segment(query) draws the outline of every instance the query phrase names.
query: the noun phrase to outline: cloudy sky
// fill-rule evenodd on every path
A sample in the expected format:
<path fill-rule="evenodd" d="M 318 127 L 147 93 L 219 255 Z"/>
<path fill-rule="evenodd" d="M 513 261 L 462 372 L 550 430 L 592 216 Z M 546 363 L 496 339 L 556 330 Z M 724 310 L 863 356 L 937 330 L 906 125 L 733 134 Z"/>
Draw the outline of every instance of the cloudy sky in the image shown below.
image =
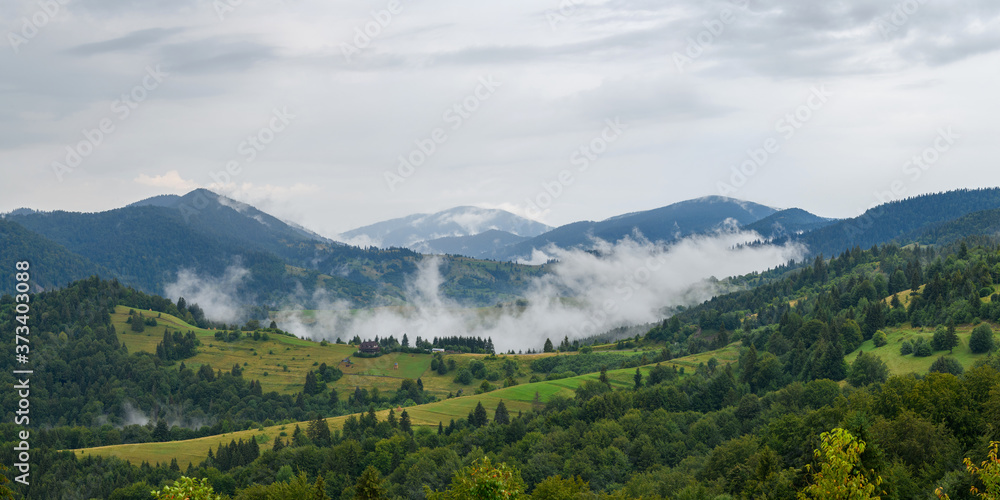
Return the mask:
<path fill-rule="evenodd" d="M 0 183 L 0 212 L 22 207 L 92 211 L 109 209 L 150 196 L 207 187 L 328 235 L 388 218 L 467 205 L 505 208 L 554 225 L 652 208 L 700 196 L 722 194 L 780 207 L 801 207 L 824 216 L 849 217 L 882 199 L 964 187 L 998 186 L 1000 107 L 1000 4 L 994 0 L 791 1 L 509 0 L 487 2 L 251 0 L 17 0 L 0 3 Z"/>

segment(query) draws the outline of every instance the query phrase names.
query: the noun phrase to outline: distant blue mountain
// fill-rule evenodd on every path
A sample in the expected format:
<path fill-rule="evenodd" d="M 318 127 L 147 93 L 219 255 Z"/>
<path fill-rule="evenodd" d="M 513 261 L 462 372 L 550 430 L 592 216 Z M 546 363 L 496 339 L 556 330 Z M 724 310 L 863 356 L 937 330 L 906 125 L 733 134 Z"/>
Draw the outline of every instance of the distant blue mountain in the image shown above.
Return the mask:
<path fill-rule="evenodd" d="M 754 203 L 718 196 L 712 196 L 681 202 L 651 210 L 631 213 L 614 217 L 598 222 L 585 221 L 568 224 L 536 237 L 509 247 L 502 253 L 507 259 L 528 258 L 535 249 L 541 250 L 551 245 L 563 248 L 591 248 L 595 239 L 616 243 L 624 238 L 641 236 L 651 241 L 671 241 L 694 234 L 709 232 L 730 224 L 741 226 L 755 222 L 776 212 L 774 208 Z"/>

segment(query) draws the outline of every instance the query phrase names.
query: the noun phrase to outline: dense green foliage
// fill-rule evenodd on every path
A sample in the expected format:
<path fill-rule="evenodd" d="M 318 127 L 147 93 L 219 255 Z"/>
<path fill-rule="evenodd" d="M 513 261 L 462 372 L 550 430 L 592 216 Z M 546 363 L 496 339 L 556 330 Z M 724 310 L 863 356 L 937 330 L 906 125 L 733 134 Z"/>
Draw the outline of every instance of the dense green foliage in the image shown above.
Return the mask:
<path fill-rule="evenodd" d="M 13 221 L 0 218 L 0 269 L 13 269 L 17 261 L 29 261 L 38 270 L 32 273 L 33 283 L 36 288 L 47 289 L 65 285 L 70 282 L 94 275 L 109 275 L 103 268 L 84 258 L 74 254 L 61 245 L 30 231 Z"/>

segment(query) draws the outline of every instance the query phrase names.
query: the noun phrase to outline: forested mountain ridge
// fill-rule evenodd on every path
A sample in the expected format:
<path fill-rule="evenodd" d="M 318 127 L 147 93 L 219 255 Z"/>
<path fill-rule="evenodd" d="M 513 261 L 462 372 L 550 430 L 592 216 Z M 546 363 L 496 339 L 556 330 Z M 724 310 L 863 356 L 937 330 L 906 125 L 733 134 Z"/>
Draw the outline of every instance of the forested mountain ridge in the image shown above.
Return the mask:
<path fill-rule="evenodd" d="M 756 232 L 766 239 L 773 239 L 805 233 L 833 224 L 837 220 L 820 217 L 798 208 L 792 208 L 777 212 L 752 223 L 744 225 L 742 229 Z"/>
<path fill-rule="evenodd" d="M 96 213 L 20 211 L 5 218 L 29 230 L 12 233 L 3 242 L 13 250 L 28 246 L 22 240 L 31 237 L 33 253 L 54 245 L 41 243 L 47 238 L 74 254 L 64 265 L 39 268 L 52 277 L 47 283 L 61 284 L 100 272 L 150 293 L 164 294 L 166 285 L 177 281 L 180 270 L 187 270 L 206 280 L 219 280 L 231 268 L 247 269 L 246 278 L 230 292 L 244 304 L 275 308 L 293 301 L 309 308 L 315 291 L 322 289 L 330 300 L 343 299 L 357 306 L 393 304 L 406 301 L 406 282 L 424 256 L 409 250 L 352 247 L 327 240 L 314 239 L 308 231 L 294 227 L 249 206 L 200 189 L 182 197 L 160 196 L 117 209 Z M 496 272 L 497 263 L 444 256 L 443 260 L 448 264 L 445 293 L 456 300 L 489 306 L 517 295 L 538 270 L 527 266 L 506 265 L 502 273 Z M 61 272 L 68 262 L 78 267 L 94 262 L 87 273 Z M 17 259 L 15 252 L 3 254 Z M 34 254 L 22 252 L 20 259 Z"/>
<path fill-rule="evenodd" d="M 0 217 L 0 265 L 5 269 L 13 269 L 16 262 L 23 260 L 29 260 L 38 265 L 39 272 L 33 275 L 35 285 L 41 289 L 46 289 L 65 285 L 72 281 L 79 280 L 92 275 L 108 275 L 112 274 L 100 266 L 78 255 L 74 254 L 60 244 L 32 232 L 15 222 Z"/>
<path fill-rule="evenodd" d="M 854 247 L 868 248 L 894 241 L 904 245 L 910 243 L 907 239 L 936 224 L 954 220 L 975 212 L 1000 208 L 1000 188 L 985 188 L 981 189 L 966 189 L 918 196 L 901 200 L 892 201 L 873 207 L 858 217 L 846 219 L 802 235 L 794 239 L 805 244 L 813 255 L 834 255 Z M 978 233 L 962 234 L 970 237 Z"/>
<path fill-rule="evenodd" d="M 634 237 L 638 234 L 652 242 L 670 242 L 688 235 L 708 232 L 718 229 L 724 224 L 731 221 L 739 225 L 750 224 L 777 211 L 773 208 L 750 202 L 718 196 L 711 196 L 693 200 L 689 200 L 650 210 L 620 215 L 597 222 L 584 221 L 568 224 L 523 242 L 508 247 L 504 253 L 506 258 L 530 258 L 533 250 L 540 250 L 552 245 L 565 249 L 577 248 L 590 249 L 595 238 L 614 243 L 626 237 Z"/>

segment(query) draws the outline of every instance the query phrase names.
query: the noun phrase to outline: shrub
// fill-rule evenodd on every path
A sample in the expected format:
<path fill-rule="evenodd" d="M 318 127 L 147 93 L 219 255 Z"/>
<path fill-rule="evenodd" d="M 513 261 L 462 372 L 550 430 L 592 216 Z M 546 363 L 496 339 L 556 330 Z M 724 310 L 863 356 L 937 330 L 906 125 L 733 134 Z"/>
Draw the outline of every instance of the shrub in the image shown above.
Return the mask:
<path fill-rule="evenodd" d="M 941 356 L 932 364 L 929 371 L 932 372 L 949 373 L 957 376 L 964 373 L 964 369 L 960 362 L 952 357 Z"/>
<path fill-rule="evenodd" d="M 908 355 L 913 353 L 914 349 L 913 345 L 910 340 L 906 340 L 901 343 L 900 349 L 900 355 Z"/>
<path fill-rule="evenodd" d="M 994 347 L 995 343 L 992 329 L 989 325 L 984 323 L 978 326 L 973 331 L 969 343 L 970 350 L 974 353 L 985 353 L 991 351 Z"/>
<path fill-rule="evenodd" d="M 856 387 L 861 387 L 868 384 L 885 382 L 888 377 L 889 370 L 881 358 L 876 355 L 870 353 L 860 352 L 851 367 L 847 379 L 850 384 Z"/>
<path fill-rule="evenodd" d="M 888 341 L 886 335 L 883 331 L 879 330 L 873 336 L 873 342 L 876 347 L 882 347 L 887 345 Z"/>
<path fill-rule="evenodd" d="M 914 355 L 918 357 L 925 357 L 933 355 L 933 349 L 931 345 L 927 340 L 923 338 L 919 338 L 915 343 L 914 348 Z"/>
<path fill-rule="evenodd" d="M 939 325 L 935 330 L 932 340 L 932 347 L 934 351 L 944 350 L 948 349 L 947 344 L 947 328 L 943 325 Z"/>
<path fill-rule="evenodd" d="M 473 376 L 478 379 L 482 379 L 486 378 L 486 371 L 485 364 L 481 361 L 475 360 L 470 362 L 468 368 Z"/>
<path fill-rule="evenodd" d="M 473 379 L 473 375 L 471 371 L 466 368 L 462 368 L 457 374 L 454 380 L 456 383 L 460 383 L 464 385 L 468 385 L 472 383 Z"/>

